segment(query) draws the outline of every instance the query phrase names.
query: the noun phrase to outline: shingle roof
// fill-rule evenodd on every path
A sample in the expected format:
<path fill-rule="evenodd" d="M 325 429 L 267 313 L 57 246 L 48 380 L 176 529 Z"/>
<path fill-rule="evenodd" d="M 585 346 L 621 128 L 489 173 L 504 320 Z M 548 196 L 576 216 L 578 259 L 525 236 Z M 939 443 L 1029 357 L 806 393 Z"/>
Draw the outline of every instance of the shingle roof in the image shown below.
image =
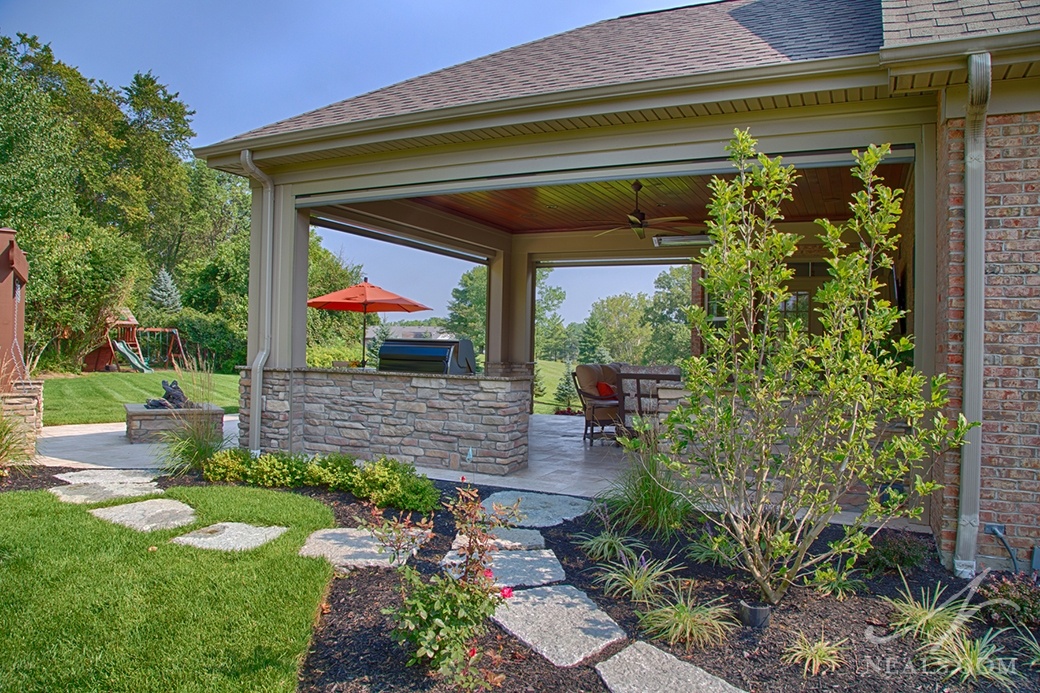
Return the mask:
<path fill-rule="evenodd" d="M 642 81 L 877 52 L 883 42 L 880 0 L 726 0 L 715 3 L 621 17 L 565 32 L 415 78 L 238 135 L 237 140 L 497 100 Z"/>
<path fill-rule="evenodd" d="M 1032 28 L 1040 28 L 1040 0 L 882 0 L 884 23 L 884 45 L 888 47 L 985 34 L 994 34 Z"/>

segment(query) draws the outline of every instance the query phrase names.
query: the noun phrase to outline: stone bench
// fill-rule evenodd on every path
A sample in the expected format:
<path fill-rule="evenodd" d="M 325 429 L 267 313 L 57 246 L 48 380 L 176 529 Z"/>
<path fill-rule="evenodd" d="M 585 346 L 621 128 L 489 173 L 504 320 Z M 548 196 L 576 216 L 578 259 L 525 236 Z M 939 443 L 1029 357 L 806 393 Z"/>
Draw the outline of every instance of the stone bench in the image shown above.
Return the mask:
<path fill-rule="evenodd" d="M 223 425 L 224 409 L 216 405 L 207 403 L 196 409 L 148 409 L 142 404 L 125 404 L 126 416 L 126 434 L 130 443 L 153 443 L 164 442 L 164 433 L 179 428 L 186 417 L 201 416 L 212 425 L 215 435 L 223 436 Z"/>

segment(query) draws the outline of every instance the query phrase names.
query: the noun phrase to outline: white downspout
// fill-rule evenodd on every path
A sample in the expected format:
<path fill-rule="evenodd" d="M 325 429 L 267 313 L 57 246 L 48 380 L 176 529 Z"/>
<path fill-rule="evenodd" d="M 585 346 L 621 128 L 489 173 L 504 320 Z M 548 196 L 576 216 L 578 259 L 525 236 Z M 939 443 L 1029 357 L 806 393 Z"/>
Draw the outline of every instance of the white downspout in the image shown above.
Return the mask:
<path fill-rule="evenodd" d="M 964 160 L 965 166 L 964 228 L 965 232 L 964 327 L 962 398 L 962 411 L 968 422 L 981 422 L 983 417 L 983 382 L 985 263 L 985 194 L 986 114 L 991 92 L 991 62 L 988 52 L 968 56 L 968 97 L 966 109 Z M 982 427 L 977 425 L 968 432 L 965 445 L 960 450 L 960 480 L 957 537 L 953 559 L 954 572 L 959 577 L 971 578 L 975 575 L 980 506 Z"/>
<path fill-rule="evenodd" d="M 262 344 L 251 365 L 250 423 L 248 436 L 249 448 L 256 454 L 260 454 L 261 442 L 261 427 L 263 379 L 263 369 L 269 357 L 272 341 L 273 297 L 273 267 L 274 187 L 273 180 L 254 164 L 250 150 L 246 149 L 241 152 L 240 159 L 243 167 L 251 177 L 262 183 L 263 193 L 261 238 L 263 256 L 261 280 L 262 304 Z"/>

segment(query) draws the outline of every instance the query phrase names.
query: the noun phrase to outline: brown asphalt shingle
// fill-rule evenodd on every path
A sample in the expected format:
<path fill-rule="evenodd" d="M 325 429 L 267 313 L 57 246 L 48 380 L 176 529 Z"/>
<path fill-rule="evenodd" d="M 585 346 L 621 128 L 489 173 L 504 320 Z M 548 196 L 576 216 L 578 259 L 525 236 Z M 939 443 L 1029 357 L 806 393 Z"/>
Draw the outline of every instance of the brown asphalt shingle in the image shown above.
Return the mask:
<path fill-rule="evenodd" d="M 244 133 L 237 140 L 497 100 L 642 81 L 877 52 L 882 42 L 881 6 L 878 0 L 730 0 L 611 19 L 539 40 L 412 79 Z"/>
<path fill-rule="evenodd" d="M 882 0 L 884 23 L 884 46 L 889 47 L 925 42 L 1007 32 L 1040 27 L 1040 0 Z"/>

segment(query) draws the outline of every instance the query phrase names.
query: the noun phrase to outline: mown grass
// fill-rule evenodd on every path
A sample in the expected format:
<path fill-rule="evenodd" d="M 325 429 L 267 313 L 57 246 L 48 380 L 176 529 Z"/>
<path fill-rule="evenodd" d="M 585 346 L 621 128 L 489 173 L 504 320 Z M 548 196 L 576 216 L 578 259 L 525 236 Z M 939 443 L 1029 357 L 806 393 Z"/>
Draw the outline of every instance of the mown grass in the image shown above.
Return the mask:
<path fill-rule="evenodd" d="M 55 425 L 120 422 L 125 420 L 124 403 L 143 403 L 149 399 L 163 397 L 162 380 L 173 380 L 179 377 L 175 371 L 156 371 L 152 373 L 109 372 L 87 373 L 71 377 L 52 377 L 44 380 L 44 425 Z M 213 390 L 211 402 L 224 408 L 226 413 L 237 413 L 239 405 L 239 376 L 235 374 L 214 374 L 212 378 Z"/>
<path fill-rule="evenodd" d="M 560 380 L 564 377 L 570 377 L 566 363 L 555 361 L 537 361 L 537 367 L 545 387 L 545 394 L 541 397 L 535 397 L 534 408 L 534 414 L 554 414 L 558 406 L 555 400 L 555 394 Z M 578 406 L 577 397 L 571 406 Z"/>
<path fill-rule="evenodd" d="M 316 529 L 334 526 L 331 510 L 316 501 L 299 495 L 245 487 L 171 488 L 166 495 L 195 507 L 199 522 L 189 527 L 144 534 L 96 519 L 82 506 L 63 504 L 46 491 L 0 493 L 0 690 L 6 691 L 186 691 L 191 692 L 292 691 L 331 572 L 328 562 L 296 555 L 306 536 Z M 290 527 L 289 531 L 264 547 L 240 553 L 210 551 L 168 543 L 171 537 L 221 520 Z"/>

